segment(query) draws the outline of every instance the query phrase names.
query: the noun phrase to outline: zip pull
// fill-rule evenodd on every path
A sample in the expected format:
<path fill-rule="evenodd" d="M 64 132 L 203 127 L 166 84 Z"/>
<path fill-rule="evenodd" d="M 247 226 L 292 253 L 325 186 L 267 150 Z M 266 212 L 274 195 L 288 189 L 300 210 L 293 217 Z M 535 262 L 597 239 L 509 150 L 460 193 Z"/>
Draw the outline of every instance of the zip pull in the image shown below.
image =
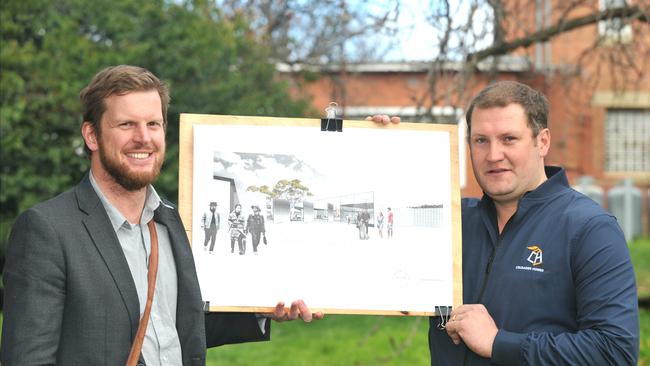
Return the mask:
<path fill-rule="evenodd" d="M 494 258 L 494 250 L 489 257 L 488 260 L 485 271 L 485 274 L 488 275 L 490 274 L 491 268 Z"/>

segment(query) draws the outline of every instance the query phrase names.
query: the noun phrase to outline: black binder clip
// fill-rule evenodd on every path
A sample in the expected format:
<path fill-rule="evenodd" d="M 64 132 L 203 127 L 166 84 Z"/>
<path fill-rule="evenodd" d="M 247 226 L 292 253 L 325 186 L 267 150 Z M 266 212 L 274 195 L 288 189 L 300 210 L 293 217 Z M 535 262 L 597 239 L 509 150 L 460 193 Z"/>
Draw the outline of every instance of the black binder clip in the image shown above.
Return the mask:
<path fill-rule="evenodd" d="M 439 322 L 436 327 L 440 330 L 445 330 L 450 317 L 450 314 L 452 310 L 452 306 L 435 306 L 434 309 L 434 313 L 437 313 L 439 318 L 440 318 Z"/>
<path fill-rule="evenodd" d="M 203 309 L 204 313 L 208 313 L 210 312 L 209 308 L 210 310 L 210 303 L 209 301 L 205 301 L 204 303 L 203 301 Z"/>
<path fill-rule="evenodd" d="M 335 131 L 342 132 L 343 120 L 339 118 L 336 118 L 336 112 L 338 104 L 334 102 L 330 102 L 328 107 L 324 109 L 326 113 L 326 118 L 321 118 L 321 131 Z"/>

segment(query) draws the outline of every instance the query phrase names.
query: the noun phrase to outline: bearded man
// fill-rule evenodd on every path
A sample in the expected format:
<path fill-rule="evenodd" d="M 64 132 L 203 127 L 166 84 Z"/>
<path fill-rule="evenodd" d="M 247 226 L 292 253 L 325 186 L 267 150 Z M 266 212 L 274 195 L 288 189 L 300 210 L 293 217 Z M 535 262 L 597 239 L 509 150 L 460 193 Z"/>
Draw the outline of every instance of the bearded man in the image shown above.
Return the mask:
<path fill-rule="evenodd" d="M 158 176 L 164 160 L 167 111 L 170 99 L 167 86 L 149 71 L 139 67 L 122 65 L 101 70 L 80 94 L 83 110 L 81 132 L 90 160 L 90 170 L 76 187 L 21 214 L 15 222 L 9 239 L 4 276 L 5 302 L 0 363 L 7 366 L 45 364 L 68 365 L 122 365 L 127 364 L 168 365 L 205 365 L 206 346 L 269 339 L 269 322 L 254 314 L 238 313 L 205 315 L 192 254 L 178 211 L 172 204 L 161 199 L 152 185 Z M 288 312 L 280 302 L 271 317 L 277 320 L 295 319 L 299 315 L 308 322 L 313 315 L 299 299 Z"/>

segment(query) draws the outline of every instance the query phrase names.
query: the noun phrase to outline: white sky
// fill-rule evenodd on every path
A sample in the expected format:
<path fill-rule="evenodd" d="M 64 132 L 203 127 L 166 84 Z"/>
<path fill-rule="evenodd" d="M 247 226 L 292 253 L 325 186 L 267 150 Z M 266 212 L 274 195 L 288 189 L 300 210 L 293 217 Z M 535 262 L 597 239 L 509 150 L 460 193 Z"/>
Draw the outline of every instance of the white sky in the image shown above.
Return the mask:
<path fill-rule="evenodd" d="M 383 35 L 385 45 L 379 46 L 389 50 L 382 58 L 386 61 L 428 61 L 434 59 L 437 55 L 437 29 L 433 27 L 427 19 L 431 12 L 433 6 L 440 6 L 439 2 L 435 0 L 428 1 L 414 0 L 399 0 L 399 16 L 397 22 L 398 33 L 392 38 Z M 457 27 L 466 24 L 469 12 L 470 2 L 461 0 L 450 0 L 449 5 L 451 10 L 453 26 Z M 474 16 L 473 21 L 473 31 L 480 34 L 488 16 L 485 7 L 481 6 Z M 490 46 L 491 38 L 488 34 L 483 40 L 466 39 L 461 40 L 452 36 L 449 46 L 454 47 L 463 41 L 467 44 L 475 44 L 479 48 Z M 386 11 L 380 6 L 376 6 L 377 11 Z M 396 44 L 389 44 L 392 40 Z"/>
<path fill-rule="evenodd" d="M 398 21 L 399 32 L 397 36 L 398 46 L 386 55 L 386 60 L 402 61 L 403 60 L 411 61 L 430 60 L 434 58 L 436 54 L 432 40 L 435 29 L 426 21 L 426 16 L 429 6 L 428 2 L 422 1 L 402 0 L 400 6 L 400 13 Z"/>

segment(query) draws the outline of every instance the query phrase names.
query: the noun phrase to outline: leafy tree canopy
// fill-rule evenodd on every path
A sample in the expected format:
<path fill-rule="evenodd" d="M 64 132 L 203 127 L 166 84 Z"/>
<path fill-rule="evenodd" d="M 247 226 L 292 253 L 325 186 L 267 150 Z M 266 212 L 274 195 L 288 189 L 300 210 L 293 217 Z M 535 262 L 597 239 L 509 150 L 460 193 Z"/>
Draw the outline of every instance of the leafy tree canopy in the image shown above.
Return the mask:
<path fill-rule="evenodd" d="M 118 64 L 132 64 L 146 67 L 170 85 L 172 97 L 167 134 L 168 149 L 166 166 L 156 186 L 161 194 L 173 200 L 177 197 L 178 141 L 178 121 L 180 112 L 201 113 L 284 116 L 300 116 L 305 114 L 307 102 L 290 98 L 286 86 L 275 78 L 273 65 L 268 62 L 268 50 L 255 40 L 247 22 L 237 17 L 224 18 L 213 2 L 199 1 L 73 0 L 5 0 L 0 10 L 0 31 L 1 35 L 0 156 L 0 243 L 6 240 L 9 228 L 18 213 L 73 186 L 88 168 L 88 160 L 83 157 L 83 141 L 80 135 L 81 116 L 78 93 L 101 68 Z"/>
<path fill-rule="evenodd" d="M 251 186 L 247 188 L 247 191 L 262 193 L 272 198 L 276 198 L 289 200 L 294 204 L 302 200 L 307 196 L 313 196 L 313 194 L 308 187 L 302 184 L 299 179 L 287 180 L 283 179 L 278 181 L 272 189 L 265 185 L 259 187 L 255 186 Z"/>

